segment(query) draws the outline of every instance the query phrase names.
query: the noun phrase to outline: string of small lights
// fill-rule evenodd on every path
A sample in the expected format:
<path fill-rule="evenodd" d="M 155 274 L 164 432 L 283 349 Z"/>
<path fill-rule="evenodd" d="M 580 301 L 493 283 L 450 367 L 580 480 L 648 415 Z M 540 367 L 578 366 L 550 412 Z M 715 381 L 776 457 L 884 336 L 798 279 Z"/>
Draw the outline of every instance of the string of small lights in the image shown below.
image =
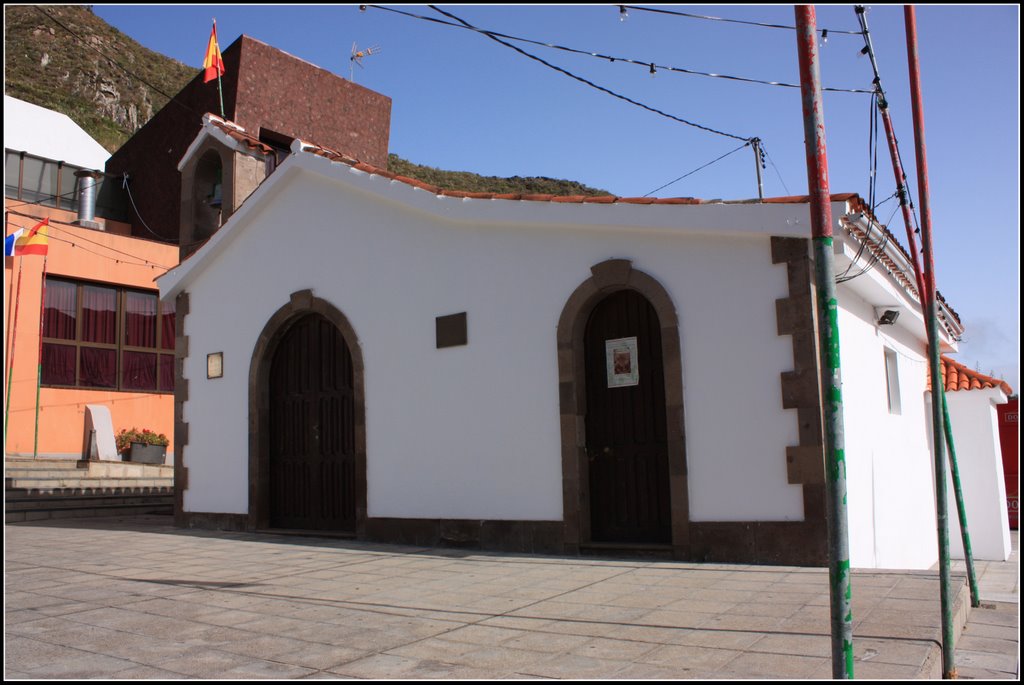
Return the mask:
<path fill-rule="evenodd" d="M 668 113 L 637 101 L 594 83 L 569 71 L 548 62 L 485 31 L 480 30 L 450 13 L 431 5 L 430 8 L 442 14 L 462 23 L 466 26 L 515 51 L 550 68 L 600 91 L 644 109 L 686 125 L 719 135 L 747 142 L 750 138 L 721 131 Z M 655 66 L 651 65 L 652 71 Z"/>
<path fill-rule="evenodd" d="M 671 10 L 636 6 L 619 5 L 620 20 L 624 20 L 628 15 L 628 10 L 647 12 L 697 19 L 708 20 L 754 26 L 766 28 L 796 30 L 796 26 L 758 22 L 695 14 Z M 850 35 L 861 35 L 860 31 L 837 30 L 831 29 L 821 29 L 822 39 L 827 40 L 827 36 L 831 34 Z"/>
<path fill-rule="evenodd" d="M 474 31 L 485 35 L 538 46 L 599 59 L 612 63 L 619 62 L 638 66 L 648 70 L 652 74 L 662 71 L 671 72 L 764 85 L 799 89 L 800 85 L 796 84 L 708 72 L 667 65 L 662 65 L 642 60 L 579 49 L 478 28 L 467 24 L 458 24 L 389 7 L 366 5 L 372 8 L 379 9 L 409 17 L 447 26 Z M 866 89 L 832 88 L 824 87 L 823 91 L 865 94 L 872 94 L 872 90 Z"/>
<path fill-rule="evenodd" d="M 167 270 L 173 267 L 153 262 L 145 258 L 104 244 L 67 230 L 62 226 L 75 226 L 71 224 L 50 218 L 48 225 L 50 229 L 54 229 L 72 237 L 73 239 L 63 238 L 52 233 L 52 231 L 48 233 L 48 239 L 62 242 L 100 257 L 122 263 L 138 266 L 149 266 L 150 268 Z M 39 221 L 39 217 L 19 212 L 8 210 L 8 215 L 30 219 L 32 224 L 23 226 L 17 222 L 8 219 L 8 223 L 16 228 L 27 229 L 31 228 L 34 223 Z M 139 261 L 134 261 L 97 252 L 79 243 L 88 243 L 122 256 Z"/>
<path fill-rule="evenodd" d="M 147 230 L 160 241 L 170 243 L 175 240 L 163 237 L 152 230 L 145 222 L 138 210 L 131 193 L 127 172 L 123 177 L 123 188 L 127 193 L 132 206 L 137 216 Z M 53 197 L 55 200 L 66 199 L 72 199 L 79 194 L 77 190 L 67 192 L 57 195 L 47 195 L 47 198 Z M 6 205 L 5 209 L 10 210 L 19 207 L 41 204 L 37 201 L 24 201 Z M 115 178 L 115 177 L 104 174 L 108 178 Z"/>

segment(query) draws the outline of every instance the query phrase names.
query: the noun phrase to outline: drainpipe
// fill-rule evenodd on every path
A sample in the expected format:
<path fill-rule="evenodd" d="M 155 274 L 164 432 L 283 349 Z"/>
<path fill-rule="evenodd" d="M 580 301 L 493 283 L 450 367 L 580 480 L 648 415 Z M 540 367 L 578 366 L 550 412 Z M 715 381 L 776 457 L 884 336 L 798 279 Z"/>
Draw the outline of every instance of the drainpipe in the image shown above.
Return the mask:
<path fill-rule="evenodd" d="M 100 171 L 83 170 L 75 171 L 75 175 L 79 180 L 79 204 L 78 217 L 75 223 L 81 226 L 94 229 L 104 230 L 104 226 L 95 221 L 95 210 L 98 181 L 104 176 Z"/>

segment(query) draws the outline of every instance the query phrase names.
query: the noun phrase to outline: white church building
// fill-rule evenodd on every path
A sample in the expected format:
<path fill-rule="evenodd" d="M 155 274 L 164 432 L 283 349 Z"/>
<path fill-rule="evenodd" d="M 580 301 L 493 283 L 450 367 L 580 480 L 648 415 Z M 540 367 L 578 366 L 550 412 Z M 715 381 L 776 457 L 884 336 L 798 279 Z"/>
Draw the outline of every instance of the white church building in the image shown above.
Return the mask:
<path fill-rule="evenodd" d="M 200 249 L 158 280 L 163 300 L 177 302 L 176 454 L 177 517 L 180 525 L 252 530 L 328 531 L 365 540 L 561 554 L 638 550 L 698 561 L 820 565 L 826 561 L 825 479 L 809 204 L 801 197 L 735 202 L 643 198 L 494 195 L 440 190 L 298 140 L 269 177 L 251 173 L 274 150 L 232 123 L 210 116 L 182 162 L 182 235 L 211 235 Z M 853 194 L 832 196 L 837 272 L 864 273 L 838 285 L 851 560 L 856 567 L 928 568 L 937 561 L 925 331 L 910 259 Z M 962 328 L 956 313 L 941 303 L 942 350 L 953 351 Z M 221 213 L 210 215 L 213 178 L 223 179 Z M 213 231 L 192 224 L 212 221 Z"/>

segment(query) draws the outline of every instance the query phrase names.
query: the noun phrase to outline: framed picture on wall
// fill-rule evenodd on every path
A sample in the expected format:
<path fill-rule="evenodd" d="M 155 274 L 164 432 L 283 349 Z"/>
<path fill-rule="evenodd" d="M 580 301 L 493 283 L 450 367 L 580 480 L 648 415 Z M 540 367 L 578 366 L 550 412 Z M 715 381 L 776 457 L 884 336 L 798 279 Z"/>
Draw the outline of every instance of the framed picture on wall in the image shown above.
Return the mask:
<path fill-rule="evenodd" d="M 638 385 L 639 379 L 637 345 L 637 337 L 610 340 L 606 341 L 606 360 L 608 388 L 633 386 Z"/>

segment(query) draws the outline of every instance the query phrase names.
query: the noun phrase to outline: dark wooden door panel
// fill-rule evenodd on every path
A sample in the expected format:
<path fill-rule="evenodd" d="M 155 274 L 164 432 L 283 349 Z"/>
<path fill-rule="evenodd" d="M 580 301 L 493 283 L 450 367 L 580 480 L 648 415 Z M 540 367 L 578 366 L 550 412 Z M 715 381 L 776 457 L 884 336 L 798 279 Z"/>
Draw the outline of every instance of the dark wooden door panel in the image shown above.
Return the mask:
<path fill-rule="evenodd" d="M 643 296 L 631 290 L 623 290 L 608 296 L 595 307 L 588 322 L 585 335 L 585 361 L 587 394 L 586 441 L 590 478 L 591 538 L 596 542 L 668 543 L 671 539 L 668 460 L 664 384 L 660 329 L 657 313 Z M 637 385 L 609 388 L 606 359 L 606 341 L 636 337 L 637 353 L 634 363 L 638 366 L 639 376 Z"/>
<path fill-rule="evenodd" d="M 311 314 L 298 321 L 283 337 L 272 360 L 270 387 L 270 481 L 270 522 L 275 527 L 353 532 L 355 528 L 355 468 L 353 374 L 351 354 L 342 336 L 335 326 L 319 315 Z"/>

